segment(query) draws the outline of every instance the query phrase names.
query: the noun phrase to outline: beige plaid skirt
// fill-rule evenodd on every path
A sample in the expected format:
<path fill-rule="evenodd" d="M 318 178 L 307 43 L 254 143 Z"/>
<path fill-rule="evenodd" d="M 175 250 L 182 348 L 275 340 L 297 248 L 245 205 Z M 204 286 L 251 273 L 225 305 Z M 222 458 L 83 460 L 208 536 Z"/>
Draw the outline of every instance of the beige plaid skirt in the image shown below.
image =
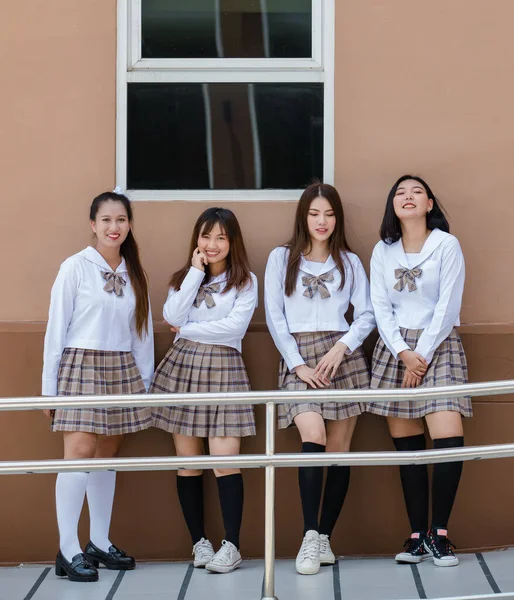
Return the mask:
<path fill-rule="evenodd" d="M 441 344 L 437 349 L 426 373 L 419 387 L 432 387 L 463 384 L 468 382 L 468 375 L 466 358 L 460 337 L 454 328 L 451 333 Z M 472 406 L 470 397 L 459 397 L 435 400 L 398 402 L 373 402 L 364 407 L 366 411 L 378 415 L 412 419 L 423 417 L 428 414 L 441 411 L 455 411 L 466 417 L 472 417 Z M 400 388 L 402 383 L 405 371 L 405 366 L 402 361 L 395 359 L 380 337 L 374 349 L 372 364 L 371 388 L 378 389 Z M 412 330 L 400 328 L 402 336 L 410 348 L 414 350 L 423 330 Z"/>
<path fill-rule="evenodd" d="M 137 394 L 145 392 L 143 380 L 131 352 L 106 351 L 71 348 L 65 348 L 61 360 L 58 375 L 58 396 Z M 78 409 L 59 409 L 55 411 L 52 426 L 53 431 L 76 431 L 107 435 L 117 435 L 135 432 L 151 427 L 152 423 L 151 408 L 92 408 Z"/>
<path fill-rule="evenodd" d="M 155 372 L 150 389 L 150 393 L 181 393 L 238 392 L 251 390 L 249 380 L 241 354 L 234 348 L 228 346 L 197 343 L 182 338 L 173 344 Z M 244 437 L 256 434 L 254 411 L 252 405 L 228 405 L 186 406 L 153 408 L 153 420 L 154 426 L 169 432 L 188 436 L 203 437 Z"/>
<path fill-rule="evenodd" d="M 363 412 L 361 406 L 358 402 L 346 403 L 317 403 L 286 404 L 279 404 L 277 409 L 278 415 L 278 425 L 280 429 L 286 428 L 294 424 L 294 418 L 301 413 L 314 412 L 321 414 L 325 420 L 340 420 L 359 415 Z M 369 366 L 362 349 L 358 348 L 352 354 L 345 357 L 331 383 L 330 387 L 325 389 L 368 389 L 370 384 Z M 343 336 L 343 332 L 312 332 L 310 333 L 292 333 L 298 345 L 299 352 L 305 362 L 309 367 L 314 368 L 321 359 L 334 345 Z M 313 398 L 317 390 L 311 388 L 294 373 L 290 372 L 282 358 L 279 369 L 279 389 L 287 391 L 304 390 L 309 389 L 313 394 Z"/>

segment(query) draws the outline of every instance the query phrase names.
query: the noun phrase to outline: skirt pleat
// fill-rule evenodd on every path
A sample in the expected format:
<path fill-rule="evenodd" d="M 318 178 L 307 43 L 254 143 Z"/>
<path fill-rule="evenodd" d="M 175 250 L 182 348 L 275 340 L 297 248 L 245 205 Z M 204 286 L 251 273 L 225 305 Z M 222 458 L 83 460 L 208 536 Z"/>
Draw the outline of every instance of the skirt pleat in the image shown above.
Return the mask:
<path fill-rule="evenodd" d="M 427 371 L 420 384 L 419 388 L 464 384 L 468 382 L 468 373 L 465 353 L 458 332 L 454 328 L 451 333 L 441 344 L 437 349 Z M 472 406 L 470 397 L 458 397 L 424 401 L 390 402 L 374 402 L 367 404 L 366 411 L 378 415 L 412 419 L 423 417 L 430 413 L 442 411 L 455 411 L 466 417 L 472 417 Z M 401 360 L 396 360 L 380 337 L 374 349 L 372 364 L 371 389 L 387 389 L 400 388 L 405 374 L 405 366 Z M 423 330 L 412 330 L 400 328 L 402 336 L 411 349 L 414 350 Z"/>
<path fill-rule="evenodd" d="M 322 403 L 279 404 L 277 409 L 278 415 L 278 427 L 282 429 L 294 425 L 294 418 L 298 415 L 305 412 L 315 412 L 321 415 L 326 420 L 340 420 L 359 415 L 363 412 L 360 403 L 356 402 L 346 403 L 333 402 Z M 370 383 L 369 366 L 362 349 L 360 348 L 344 358 L 329 387 L 324 389 L 368 389 Z M 293 333 L 298 346 L 299 352 L 308 367 L 314 368 L 322 358 L 344 334 L 340 332 L 313 332 L 311 333 Z M 279 389 L 287 391 L 308 390 L 313 393 L 313 397 L 317 390 L 311 388 L 294 373 L 290 372 L 284 360 L 282 358 L 279 370 Z"/>
<path fill-rule="evenodd" d="M 250 391 L 250 384 L 241 354 L 234 348 L 221 345 L 204 344 L 180 338 L 170 349 L 157 368 L 150 389 L 150 393 L 200 393 L 241 392 Z M 256 434 L 254 411 L 252 405 L 232 405 L 178 406 L 153 408 L 153 422 L 154 426 L 169 432 L 188 436 L 203 437 L 244 437 Z"/>
<path fill-rule="evenodd" d="M 58 396 L 107 395 L 137 394 L 146 393 L 143 380 L 131 352 L 104 351 L 74 348 L 66 348 L 62 355 L 58 375 Z M 53 431 L 76 431 L 107 435 L 119 435 L 138 431 L 149 428 L 152 424 L 151 408 L 78 408 L 76 409 L 56 409 L 52 425 Z"/>

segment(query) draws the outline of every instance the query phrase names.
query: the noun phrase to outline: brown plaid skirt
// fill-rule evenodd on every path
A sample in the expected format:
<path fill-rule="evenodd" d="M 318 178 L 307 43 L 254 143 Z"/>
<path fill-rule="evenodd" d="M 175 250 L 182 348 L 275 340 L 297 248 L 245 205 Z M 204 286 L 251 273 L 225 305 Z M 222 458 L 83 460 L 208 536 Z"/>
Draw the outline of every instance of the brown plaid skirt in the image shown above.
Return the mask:
<path fill-rule="evenodd" d="M 316 403 L 287 404 L 278 404 L 278 425 L 280 429 L 286 428 L 294 424 L 294 418 L 299 414 L 306 412 L 315 412 L 322 415 L 325 420 L 340 420 L 359 415 L 363 412 L 358 402 L 344 403 L 331 402 L 327 403 Z M 370 384 L 369 365 L 360 347 L 351 354 L 345 357 L 331 383 L 330 387 L 325 389 L 368 389 Z M 313 332 L 309 333 L 292 333 L 298 345 L 299 352 L 305 362 L 309 367 L 314 368 L 321 359 L 344 334 L 340 332 Z M 279 389 L 289 391 L 310 389 L 315 395 L 316 390 L 312 389 L 295 374 L 290 372 L 284 360 L 282 358 L 279 370 Z"/>
<path fill-rule="evenodd" d="M 179 393 L 238 392 L 251 390 L 249 380 L 241 354 L 234 348 L 228 346 L 207 344 L 190 341 L 182 338 L 173 344 L 155 372 L 150 389 L 150 393 Z M 153 422 L 155 426 L 168 432 L 197 437 L 244 437 L 256 434 L 254 411 L 252 405 L 231 405 L 182 406 L 153 408 Z"/>
<path fill-rule="evenodd" d="M 441 344 L 437 349 L 426 373 L 419 387 L 432 387 L 463 384 L 468 382 L 468 375 L 466 358 L 460 338 L 457 332 L 454 328 L 451 333 Z M 442 411 L 455 411 L 466 417 L 472 417 L 472 406 L 470 397 L 459 397 L 435 400 L 398 402 L 372 402 L 365 406 L 366 411 L 378 415 L 412 419 L 423 417 L 430 413 Z M 380 337 L 374 349 L 372 364 L 371 388 L 400 388 L 402 383 L 405 371 L 405 366 L 402 361 L 395 359 Z M 400 328 L 402 336 L 410 348 L 414 350 L 423 330 L 412 330 Z"/>
<path fill-rule="evenodd" d="M 144 384 L 131 352 L 104 351 L 87 349 L 65 348 L 61 360 L 58 375 L 58 396 L 136 394 L 145 393 Z M 135 432 L 152 427 L 151 408 L 78 408 L 76 409 L 59 409 L 55 411 L 52 426 L 53 431 L 76 431 L 107 435 L 117 435 Z"/>

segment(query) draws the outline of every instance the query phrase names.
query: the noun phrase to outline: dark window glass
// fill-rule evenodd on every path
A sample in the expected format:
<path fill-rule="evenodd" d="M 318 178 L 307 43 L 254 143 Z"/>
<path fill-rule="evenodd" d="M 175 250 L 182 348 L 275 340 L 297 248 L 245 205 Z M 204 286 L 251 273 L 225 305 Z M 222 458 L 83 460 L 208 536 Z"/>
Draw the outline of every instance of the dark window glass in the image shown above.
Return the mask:
<path fill-rule="evenodd" d="M 160 84 L 134 83 L 128 85 L 128 189 L 259 189 L 264 188 L 295 189 L 303 187 L 314 177 L 323 178 L 323 85 L 316 83 L 258 83 Z"/>
<path fill-rule="evenodd" d="M 142 58 L 310 58 L 312 54 L 312 0 L 219 0 L 217 9 L 215 0 L 142 0 Z"/>

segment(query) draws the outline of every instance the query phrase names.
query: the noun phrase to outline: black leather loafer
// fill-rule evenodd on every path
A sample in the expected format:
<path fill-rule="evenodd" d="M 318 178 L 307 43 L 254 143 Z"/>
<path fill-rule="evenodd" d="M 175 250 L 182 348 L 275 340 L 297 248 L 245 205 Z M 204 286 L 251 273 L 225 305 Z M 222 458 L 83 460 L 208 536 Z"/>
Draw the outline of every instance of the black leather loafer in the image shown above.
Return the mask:
<path fill-rule="evenodd" d="M 60 550 L 56 558 L 55 569 L 56 576 L 61 577 L 67 576 L 71 581 L 80 582 L 94 582 L 98 581 L 98 571 L 89 561 L 84 554 L 81 553 L 74 556 L 71 562 L 67 561 Z"/>
<path fill-rule="evenodd" d="M 107 569 L 114 570 L 133 570 L 135 567 L 135 558 L 126 555 L 125 552 L 119 549 L 112 544 L 107 552 L 103 551 L 97 547 L 90 541 L 89 541 L 85 549 L 84 553 L 89 561 L 97 568 L 101 562 Z"/>

